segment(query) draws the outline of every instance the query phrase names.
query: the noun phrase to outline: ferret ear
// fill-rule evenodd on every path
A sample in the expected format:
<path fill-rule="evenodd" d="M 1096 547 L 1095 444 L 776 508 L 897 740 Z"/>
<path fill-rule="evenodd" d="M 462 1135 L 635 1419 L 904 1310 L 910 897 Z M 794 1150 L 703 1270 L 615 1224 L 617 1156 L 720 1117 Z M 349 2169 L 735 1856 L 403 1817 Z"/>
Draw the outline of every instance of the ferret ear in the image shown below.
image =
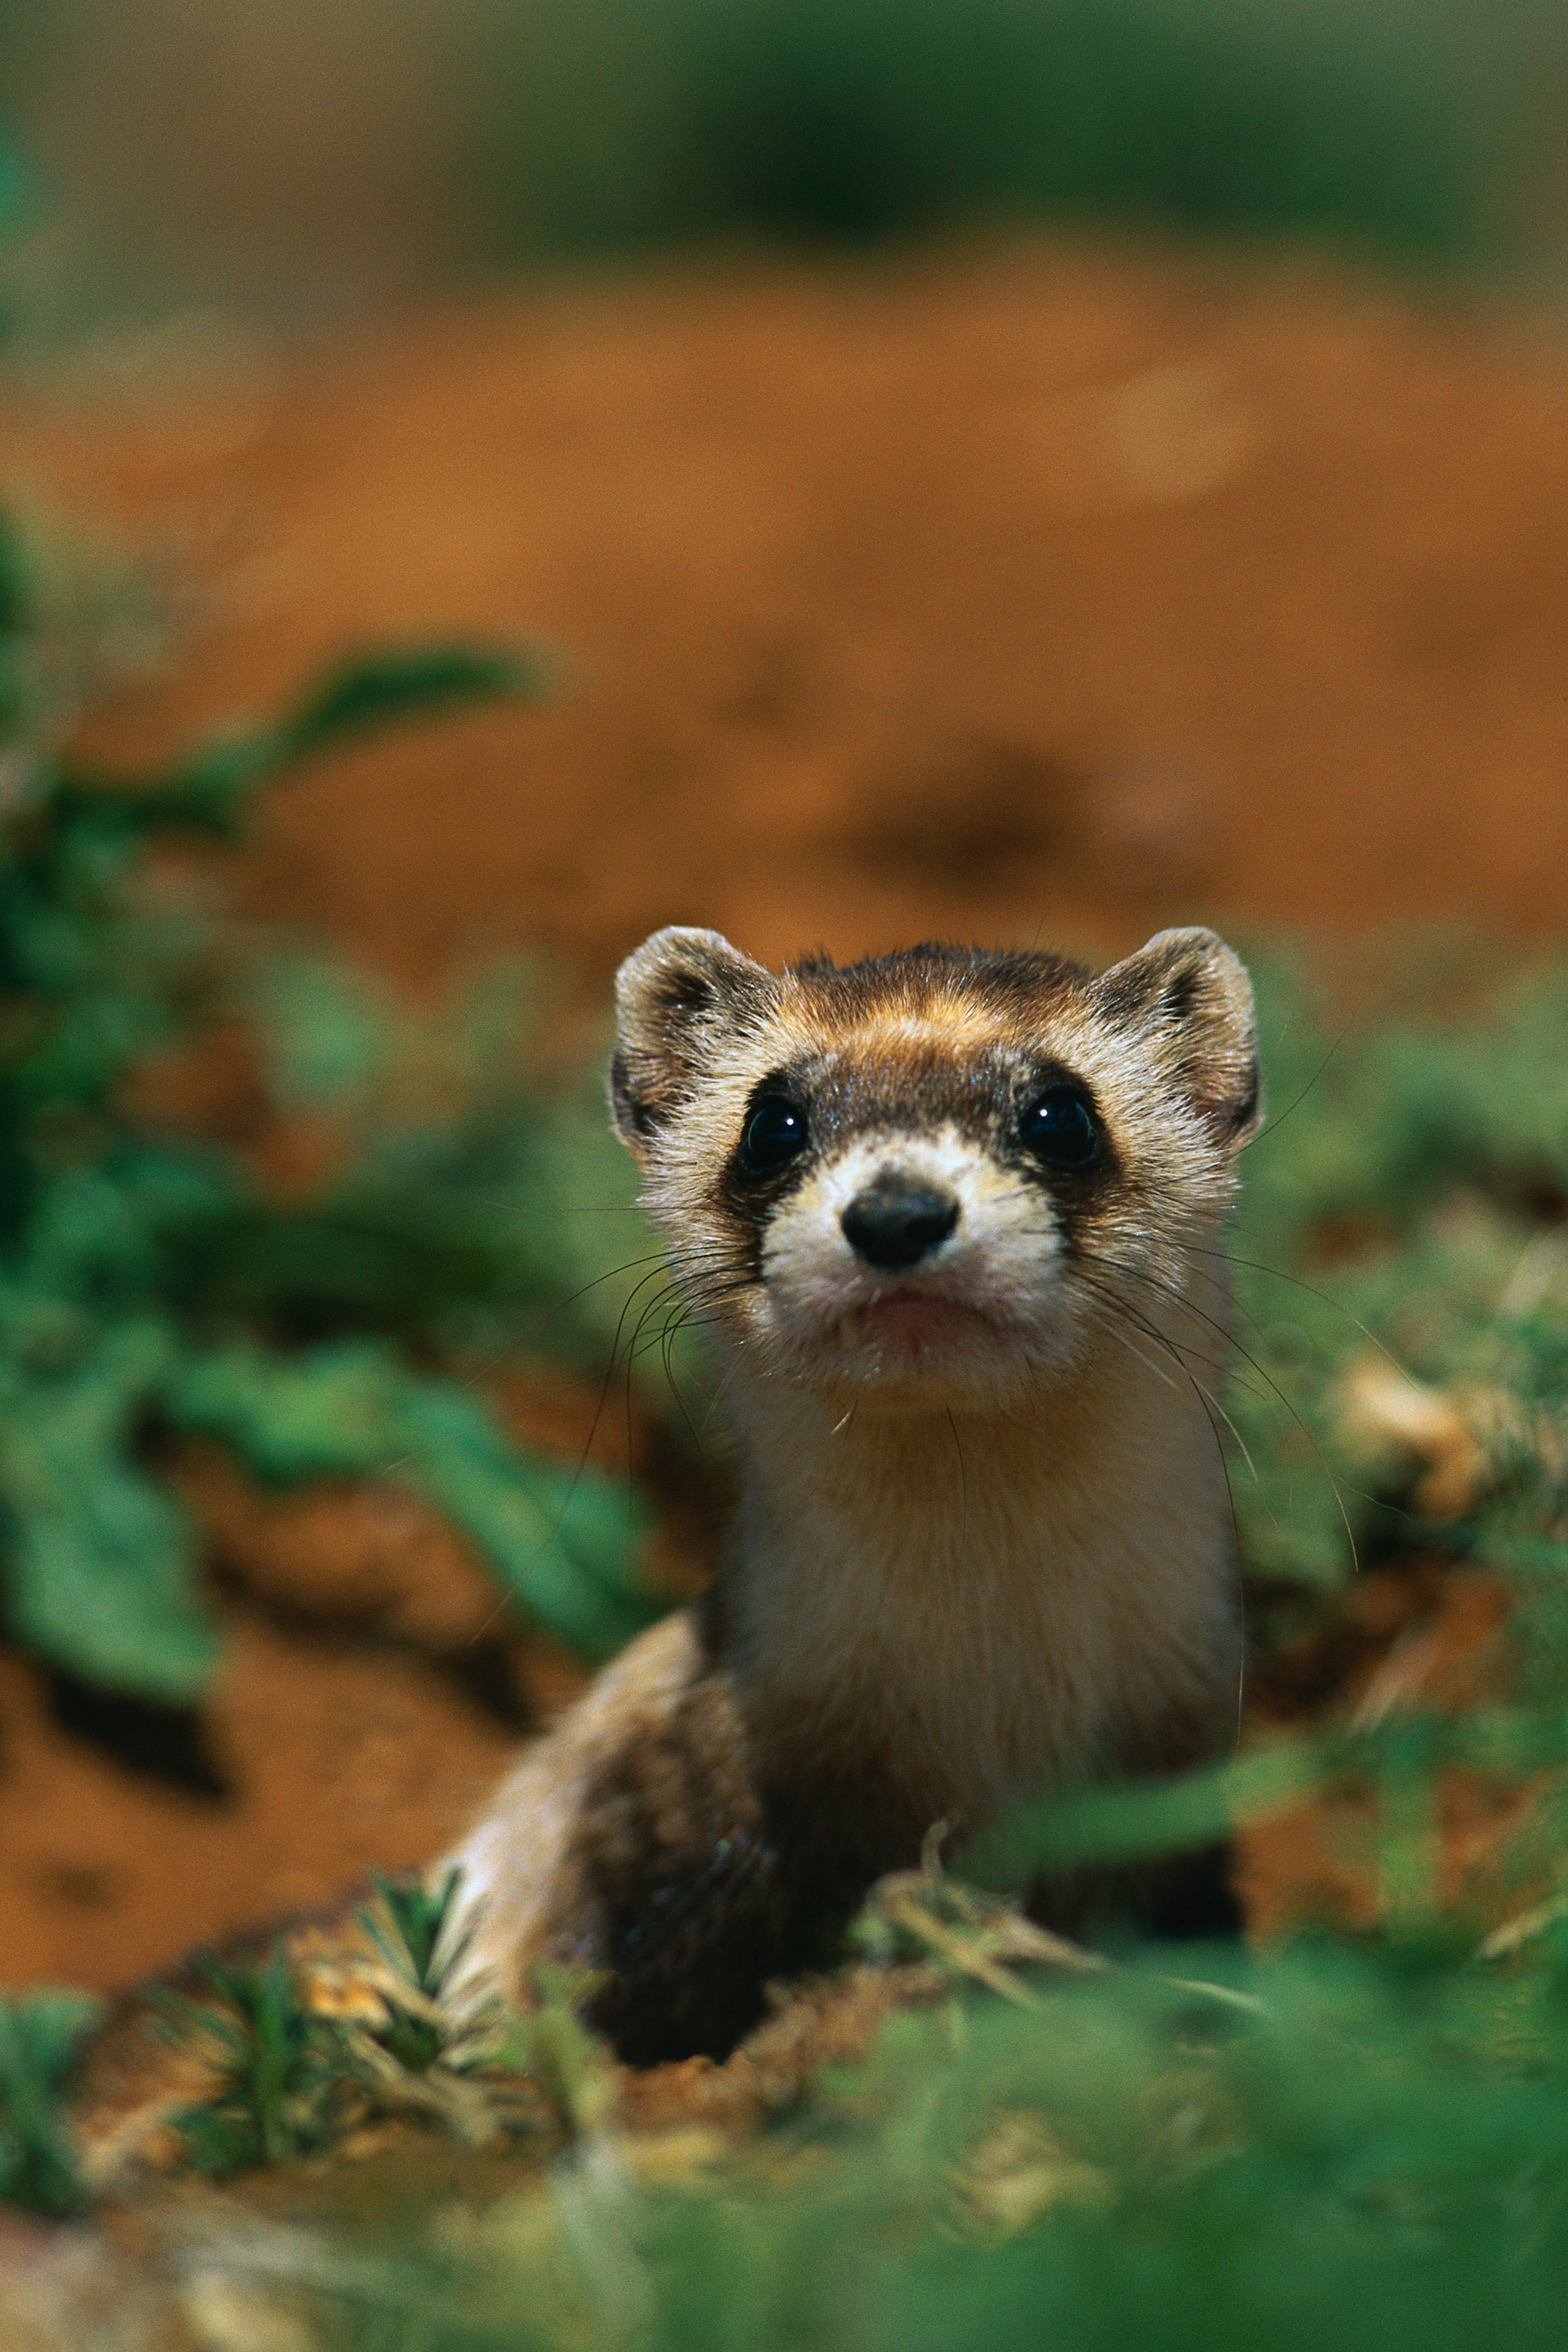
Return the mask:
<path fill-rule="evenodd" d="M 1216 1144 L 1238 1150 L 1258 1129 L 1263 1108 L 1254 997 L 1250 980 L 1237 955 L 1211 930 L 1194 928 L 1163 931 L 1093 983 L 1100 1007 L 1117 1024 L 1142 1032 L 1161 1066 L 1197 1108 Z"/>
<path fill-rule="evenodd" d="M 608 1076 L 612 1120 L 619 1136 L 639 1160 L 663 1121 L 695 1091 L 715 1045 L 771 1008 L 777 993 L 777 979 L 713 930 L 670 927 L 655 933 L 622 964 L 616 977 L 617 1038 Z"/>

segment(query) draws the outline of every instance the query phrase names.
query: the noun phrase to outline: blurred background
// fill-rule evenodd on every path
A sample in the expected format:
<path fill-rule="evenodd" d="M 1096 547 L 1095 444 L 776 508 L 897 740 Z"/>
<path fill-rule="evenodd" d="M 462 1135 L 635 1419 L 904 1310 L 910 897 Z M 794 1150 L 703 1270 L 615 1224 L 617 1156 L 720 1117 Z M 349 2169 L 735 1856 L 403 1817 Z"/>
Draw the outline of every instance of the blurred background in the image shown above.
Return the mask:
<path fill-rule="evenodd" d="M 45 1076 L 7 1044 L 19 1185 L 5 1230 L 7 1412 L 48 1440 L 4 1454 L 12 1644 L 0 1657 L 0 1816 L 8 1974 L 110 1984 L 245 1919 L 324 1899 L 367 1864 L 423 1860 L 458 1825 L 515 1741 L 639 1615 L 700 1576 L 716 1496 L 662 1384 L 631 1370 L 604 1410 L 605 1363 L 658 1340 L 608 1273 L 642 1249 L 593 1096 L 610 971 L 658 924 L 714 925 L 760 958 L 870 951 L 937 933 L 1113 955 L 1170 921 L 1213 920 L 1247 942 L 1304 936 L 1339 1014 L 1363 1001 L 1392 931 L 1425 998 L 1476 1000 L 1503 960 L 1558 933 L 1568 865 L 1567 23 L 1543 0 L 1478 10 L 1421 0 L 12 0 L 0 30 L 0 453 L 15 561 L 7 596 L 8 1037 L 52 1039 Z M 330 750 L 338 718 L 226 766 L 180 763 L 357 655 L 421 642 L 475 670 L 377 685 L 379 727 Z M 1563 1214 L 1563 1135 L 1521 1143 L 1501 1181 L 1514 1255 Z M 1371 1178 L 1311 1207 L 1340 1255 L 1386 1202 Z M 81 781 L 151 778 L 169 803 L 141 830 Z M 1275 1568 L 1296 1592 L 1343 1583 L 1337 1532 Z M 537 1566 L 568 1508 L 590 1511 L 552 1585 Z M 1523 1100 L 1554 1051 L 1541 1023 L 1514 1049 Z M 1355 1655 L 1406 1622 L 1397 1592 Z M 1312 1884 L 1354 1877 L 1314 1845 Z"/>

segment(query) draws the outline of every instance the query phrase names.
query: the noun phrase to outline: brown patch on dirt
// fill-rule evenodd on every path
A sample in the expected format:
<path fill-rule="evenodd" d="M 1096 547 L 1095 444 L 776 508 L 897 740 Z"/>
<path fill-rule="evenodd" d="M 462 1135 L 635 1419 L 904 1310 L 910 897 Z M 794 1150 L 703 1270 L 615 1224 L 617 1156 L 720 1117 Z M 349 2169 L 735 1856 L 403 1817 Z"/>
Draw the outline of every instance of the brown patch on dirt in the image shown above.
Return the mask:
<path fill-rule="evenodd" d="M 289 1634 L 236 1610 L 226 1625 L 229 1651 L 205 1709 L 205 1747 L 230 1792 L 221 1799 L 139 1771 L 60 1730 L 51 1716 L 47 1677 L 21 1659 L 0 1654 L 0 1721 L 5 1727 L 0 1817 L 4 1819 L 6 1978 L 110 1987 L 175 1962 L 190 1943 L 220 1938 L 239 1925 L 313 1905 L 362 1879 L 369 1864 L 396 1869 L 426 1862 L 466 1823 L 515 1747 L 518 1734 L 421 1662 L 364 1644 L 329 1643 Z"/>
<path fill-rule="evenodd" d="M 700 2056 L 640 2072 L 619 2069 L 620 2115 L 629 2130 L 646 2135 L 696 2124 L 734 2132 L 753 2128 L 798 2104 L 823 2067 L 854 2063 L 867 2054 L 887 2018 L 897 2011 L 939 2000 L 948 1986 L 940 1971 L 910 1964 L 890 1969 L 851 1968 L 830 1979 L 802 1982 L 722 2064 Z"/>
<path fill-rule="evenodd" d="M 1505 1696 L 1509 1591 L 1500 1580 L 1477 1570 L 1446 1568 L 1436 1559 L 1415 1559 L 1364 1573 L 1346 1592 L 1326 1625 L 1298 1644 L 1277 1651 L 1259 1675 L 1252 1710 L 1255 1721 L 1273 1727 L 1308 1719 L 1326 1705 L 1362 1729 L 1416 1707 L 1455 1713 Z M 1237 1840 L 1237 1884 L 1250 1933 L 1267 1941 L 1315 1920 L 1370 1928 L 1380 1916 L 1377 1800 L 1365 1788 L 1317 1794 L 1310 1801 L 1242 1830 Z M 1497 1898 L 1486 1882 L 1507 1836 L 1521 1823 L 1534 1794 L 1530 1785 L 1451 1770 L 1441 1775 L 1435 1807 L 1433 1866 L 1439 1900 L 1484 1913 Z"/>
<path fill-rule="evenodd" d="M 1248 1673 L 1248 1715 L 1262 1726 L 1289 1726 L 1308 1719 L 1331 1699 L 1365 1719 L 1374 1719 L 1411 1703 L 1458 1706 L 1498 1695 L 1505 1660 L 1497 1639 L 1508 1616 L 1508 1589 L 1500 1580 L 1479 1570 L 1457 1569 L 1437 1553 L 1412 1553 L 1357 1574 L 1328 1612 L 1314 1612 L 1307 1629 L 1292 1637 L 1276 1637 Z"/>
<path fill-rule="evenodd" d="M 1384 1916 L 1385 1895 L 1379 1884 L 1379 1822 L 1376 1799 L 1364 1790 L 1321 1793 L 1310 1802 L 1241 1831 L 1237 1839 L 1237 1888 L 1252 1937 L 1268 1944 L 1305 1927 L 1329 1925 L 1353 1930 L 1371 1930 Z M 1499 1920 L 1496 1862 L 1510 1835 L 1521 1827 L 1535 1792 L 1516 1783 L 1503 1785 L 1452 1771 L 1441 1776 L 1434 1812 L 1434 1886 L 1438 1903 L 1472 1919 L 1478 1938 Z"/>
<path fill-rule="evenodd" d="M 143 405 L 108 407 L 80 381 L 1 386 L 9 478 L 186 583 L 194 622 L 164 674 L 122 689 L 89 740 L 119 762 L 154 756 L 237 710 L 265 709 L 349 646 L 436 631 L 553 640 L 568 664 L 555 701 L 397 733 L 313 767 L 271 798 L 233 884 L 242 908 L 319 932 L 416 985 L 473 950 L 526 939 L 574 957 L 596 1007 L 610 963 L 658 923 L 713 923 L 774 960 L 821 941 L 841 955 L 936 933 L 1121 948 L 1173 919 L 1370 926 L 1451 914 L 1522 931 L 1560 926 L 1568 869 L 1568 379 L 1555 341 L 1299 268 L 1043 244 L 871 267 L 645 276 L 498 294 L 273 358 L 242 380 L 151 383 Z M 230 1793 L 205 1797 L 135 1773 L 58 1725 L 37 1669 L 0 1659 L 0 1843 L 7 1976 L 113 1983 L 237 1925 L 438 1849 L 501 1765 L 513 1734 L 450 1664 L 483 1604 L 476 1573 L 428 1522 L 345 1494 L 262 1504 L 210 1465 L 192 1475 L 224 1570 L 230 1649 L 205 1733 Z M 260 1150 L 242 1057 L 217 1055 L 203 1124 Z M 278 1149 L 304 1182 L 331 1154 L 327 1134 Z"/>

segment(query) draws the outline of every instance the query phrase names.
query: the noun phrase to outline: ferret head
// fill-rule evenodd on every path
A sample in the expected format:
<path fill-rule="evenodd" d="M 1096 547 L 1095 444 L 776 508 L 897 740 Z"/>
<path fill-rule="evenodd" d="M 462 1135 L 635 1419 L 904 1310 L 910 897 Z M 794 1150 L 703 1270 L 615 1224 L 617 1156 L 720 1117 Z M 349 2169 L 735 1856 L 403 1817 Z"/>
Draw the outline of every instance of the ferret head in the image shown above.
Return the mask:
<path fill-rule="evenodd" d="M 645 1171 L 645 1201 L 667 1243 L 690 1315 L 750 1373 L 884 1407 L 999 1407 L 1074 1373 L 1116 1312 L 1125 1335 L 1159 1327 L 1200 1276 L 1234 1189 L 1233 1160 L 1260 1118 L 1253 992 L 1239 960 L 1209 930 L 1169 930 L 1099 978 L 1051 954 L 924 946 L 842 968 L 817 957 L 774 975 L 710 931 L 669 928 L 656 934 L 621 967 L 610 1090 L 614 1124 Z"/>

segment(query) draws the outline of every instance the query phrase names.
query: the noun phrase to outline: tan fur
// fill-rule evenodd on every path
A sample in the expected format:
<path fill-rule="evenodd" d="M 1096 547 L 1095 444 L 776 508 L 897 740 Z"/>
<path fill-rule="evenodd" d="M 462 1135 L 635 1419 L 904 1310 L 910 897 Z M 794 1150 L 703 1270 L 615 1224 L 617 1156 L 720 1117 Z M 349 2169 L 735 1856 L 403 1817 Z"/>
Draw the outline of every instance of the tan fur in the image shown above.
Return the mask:
<path fill-rule="evenodd" d="M 1098 981 L 1054 959 L 921 950 L 844 971 L 818 963 L 773 976 L 710 933 L 660 932 L 623 967 L 612 1097 L 617 1126 L 645 1169 L 645 1199 L 710 1344 L 741 1455 L 741 1504 L 712 1602 L 646 1634 L 522 1762 L 455 1860 L 463 1867 L 468 1990 L 523 1990 L 533 1960 L 555 1953 L 613 1968 L 631 2006 L 626 2047 L 662 2050 L 659 2003 L 678 2007 L 700 1969 L 797 1956 L 816 1855 L 847 1905 L 868 1873 L 909 1862 L 931 1822 L 977 1832 L 1012 1799 L 1092 1776 L 1183 1764 L 1217 1745 L 1236 1714 L 1240 1661 L 1229 1517 L 1215 1411 L 1227 1314 L 1221 1245 L 1237 1150 L 1257 1123 L 1256 1046 L 1246 973 L 1212 933 L 1168 933 Z M 921 1187 L 953 1206 L 953 1230 L 917 1265 L 888 1270 L 846 1241 L 845 1211 L 879 1183 Z M 1075 1088 L 1094 1109 L 1102 1149 L 1084 1173 L 1040 1166 L 1021 1144 L 1020 1108 L 1050 1086 Z M 736 1155 L 757 1100 L 784 1094 L 810 1121 L 811 1151 L 778 1179 L 750 1176 Z"/>

